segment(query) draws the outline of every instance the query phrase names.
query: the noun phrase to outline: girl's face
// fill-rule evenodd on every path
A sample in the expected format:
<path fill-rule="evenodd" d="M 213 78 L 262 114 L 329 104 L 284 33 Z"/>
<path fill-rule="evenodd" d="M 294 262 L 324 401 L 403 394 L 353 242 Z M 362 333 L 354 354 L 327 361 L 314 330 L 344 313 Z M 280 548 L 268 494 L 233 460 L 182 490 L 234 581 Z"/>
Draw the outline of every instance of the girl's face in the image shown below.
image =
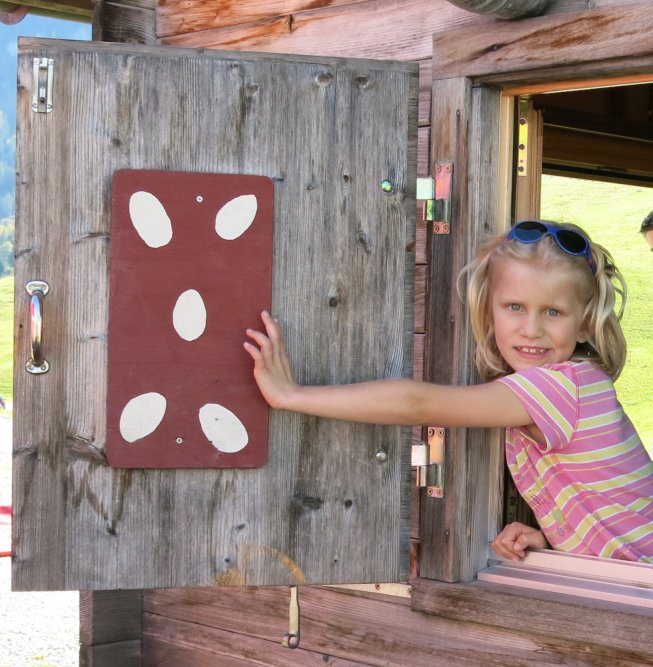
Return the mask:
<path fill-rule="evenodd" d="M 567 361 L 572 355 L 577 343 L 585 339 L 581 326 L 584 307 L 577 287 L 578 275 L 572 270 L 559 266 L 554 269 L 542 267 L 541 262 L 529 262 L 508 258 L 498 258 L 493 261 L 492 290 L 492 312 L 497 347 L 504 360 L 515 371 L 546 364 Z"/>

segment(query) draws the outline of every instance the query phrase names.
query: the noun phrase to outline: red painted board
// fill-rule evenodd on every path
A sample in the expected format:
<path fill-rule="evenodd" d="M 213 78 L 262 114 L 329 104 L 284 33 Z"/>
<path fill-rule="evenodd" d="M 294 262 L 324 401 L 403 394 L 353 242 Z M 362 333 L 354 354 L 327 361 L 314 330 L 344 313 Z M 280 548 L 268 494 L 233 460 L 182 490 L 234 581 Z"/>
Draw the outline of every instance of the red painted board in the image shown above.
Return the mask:
<path fill-rule="evenodd" d="M 247 468 L 265 465 L 268 447 L 268 408 L 253 379 L 251 357 L 243 350 L 244 330 L 260 321 L 259 313 L 271 307 L 273 216 L 274 194 L 272 179 L 259 176 L 140 170 L 120 170 L 114 174 L 112 186 L 108 358 L 107 455 L 110 466 L 129 468 Z"/>

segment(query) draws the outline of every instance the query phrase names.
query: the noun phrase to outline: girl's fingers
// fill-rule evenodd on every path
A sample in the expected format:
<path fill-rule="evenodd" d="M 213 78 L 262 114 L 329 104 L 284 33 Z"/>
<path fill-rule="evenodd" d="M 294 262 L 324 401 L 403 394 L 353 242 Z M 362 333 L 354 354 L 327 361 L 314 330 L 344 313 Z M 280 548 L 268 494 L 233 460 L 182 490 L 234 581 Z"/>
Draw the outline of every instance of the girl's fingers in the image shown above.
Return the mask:
<path fill-rule="evenodd" d="M 260 352 L 259 348 L 249 342 L 245 341 L 243 345 L 245 350 L 250 354 L 255 363 L 259 362 L 262 358 L 261 352 Z"/>
<path fill-rule="evenodd" d="M 269 346 L 269 338 L 264 334 L 262 332 L 250 329 L 247 329 L 246 332 L 247 336 L 251 338 L 255 342 L 258 344 L 262 350 L 265 346 Z"/>

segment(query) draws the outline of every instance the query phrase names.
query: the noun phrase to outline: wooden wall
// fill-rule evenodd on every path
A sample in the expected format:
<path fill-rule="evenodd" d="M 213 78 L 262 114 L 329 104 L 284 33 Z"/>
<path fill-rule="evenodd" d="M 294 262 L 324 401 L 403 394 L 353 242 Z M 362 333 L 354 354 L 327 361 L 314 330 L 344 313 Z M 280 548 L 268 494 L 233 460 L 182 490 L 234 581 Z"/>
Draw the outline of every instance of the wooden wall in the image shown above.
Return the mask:
<path fill-rule="evenodd" d="M 313 587 L 301 587 L 302 635 L 300 648 L 293 651 L 280 647 L 281 636 L 288 630 L 288 588 L 222 589 L 177 589 L 143 592 L 143 643 L 142 664 L 137 656 L 122 665 L 226 666 L 267 665 L 359 665 L 498 665 L 653 665 L 653 650 L 643 617 L 597 608 L 595 616 L 587 604 L 574 605 L 502 593 L 484 588 L 466 588 L 415 579 L 413 593 L 423 611 L 413 611 L 410 598 Z M 237 0 L 131 0 L 127 2 L 104 2 L 96 13 L 94 37 L 114 41 L 140 41 L 190 47 L 420 61 L 418 177 L 429 174 L 431 72 L 438 65 L 431 60 L 432 32 L 486 24 L 491 31 L 495 20 L 464 11 L 442 0 L 263 0 L 244 2 Z M 415 377 L 423 378 L 425 338 L 428 334 L 425 307 L 429 233 L 418 217 L 416 258 Z M 549 14 L 637 4 L 639 0 L 551 0 Z M 414 554 L 418 554 L 419 495 L 414 493 L 412 531 Z M 591 626 L 595 618 L 603 630 L 583 632 L 571 622 L 575 618 Z M 86 665 L 113 664 L 93 660 L 93 638 L 88 638 Z M 560 613 L 570 628 L 565 634 L 553 620 Z M 489 615 L 481 613 L 480 604 L 492 609 Z M 415 559 L 412 576 L 420 574 Z M 626 626 L 633 631 L 620 639 Z"/>

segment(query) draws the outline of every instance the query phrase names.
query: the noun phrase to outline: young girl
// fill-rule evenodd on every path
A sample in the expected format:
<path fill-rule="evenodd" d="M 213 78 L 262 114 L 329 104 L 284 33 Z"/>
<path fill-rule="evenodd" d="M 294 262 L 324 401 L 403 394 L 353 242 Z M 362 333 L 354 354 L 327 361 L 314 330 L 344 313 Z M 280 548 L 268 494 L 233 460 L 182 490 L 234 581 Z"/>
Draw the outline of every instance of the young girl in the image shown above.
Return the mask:
<path fill-rule="evenodd" d="M 254 377 L 269 406 L 321 417 L 369 423 L 461 427 L 506 427 L 506 460 L 518 490 L 534 512 L 542 531 L 518 523 L 507 526 L 491 543 L 498 555 L 515 561 L 524 557 L 526 548 L 551 546 L 562 551 L 653 563 L 653 464 L 617 399 L 613 384 L 625 364 L 626 344 L 619 322 L 625 301 L 625 284 L 609 253 L 576 227 L 540 221 L 521 221 L 506 235 L 491 240 L 464 271 L 473 331 L 477 345 L 477 365 L 485 384 L 470 386 L 442 386 L 401 378 L 332 386 L 299 386 L 295 381 L 284 346 L 279 322 L 264 311 L 262 318 L 266 333 L 248 329 L 245 348 L 254 360 Z"/>

